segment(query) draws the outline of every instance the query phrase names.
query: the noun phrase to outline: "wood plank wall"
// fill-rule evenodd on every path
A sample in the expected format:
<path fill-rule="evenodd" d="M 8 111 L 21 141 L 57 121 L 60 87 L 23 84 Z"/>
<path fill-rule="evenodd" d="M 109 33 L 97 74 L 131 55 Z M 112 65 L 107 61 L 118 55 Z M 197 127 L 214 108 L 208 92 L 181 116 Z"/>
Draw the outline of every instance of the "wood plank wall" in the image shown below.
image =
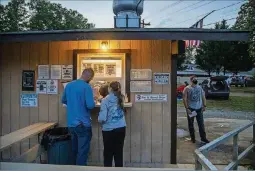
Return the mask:
<path fill-rule="evenodd" d="M 21 108 L 19 104 L 19 97 L 21 92 L 21 78 L 22 70 L 35 70 L 37 79 L 37 66 L 41 64 L 59 65 L 66 64 L 72 64 L 73 53 L 73 49 L 99 49 L 101 40 L 94 40 L 92 41 L 76 41 L 54 42 L 26 43 L 1 44 L 0 49 L 1 62 L 0 77 L 0 95 L 1 127 L 0 129 L 2 136 L 16 130 L 37 122 L 42 122 L 49 121 L 58 122 L 60 126 L 66 126 L 66 116 L 65 109 L 60 102 L 63 90 L 61 79 L 59 82 L 59 95 L 39 95 L 39 104 L 38 108 Z M 168 94 L 168 103 L 134 103 L 134 94 L 131 92 L 131 100 L 133 103 L 133 107 L 127 111 L 126 116 L 127 126 L 127 130 L 124 149 L 124 156 L 125 166 L 144 167 L 160 167 L 161 164 L 166 164 L 170 163 L 170 125 L 171 121 L 170 112 L 170 96 L 171 92 L 170 89 L 171 85 L 156 85 L 152 84 L 152 93 L 163 93 Z M 170 72 L 171 60 L 170 41 L 147 40 L 143 41 L 129 40 L 118 41 L 110 39 L 109 44 L 110 49 L 131 49 L 131 68 L 136 69 L 146 69 L 151 68 L 153 72 Z M 92 114 L 93 134 L 89 159 L 91 165 L 102 165 L 103 161 L 103 144 L 101 130 L 100 126 L 97 122 L 97 114 Z M 14 146 L 3 153 L 3 158 L 7 158 L 18 155 L 31 147 L 36 141 L 35 137 Z"/>

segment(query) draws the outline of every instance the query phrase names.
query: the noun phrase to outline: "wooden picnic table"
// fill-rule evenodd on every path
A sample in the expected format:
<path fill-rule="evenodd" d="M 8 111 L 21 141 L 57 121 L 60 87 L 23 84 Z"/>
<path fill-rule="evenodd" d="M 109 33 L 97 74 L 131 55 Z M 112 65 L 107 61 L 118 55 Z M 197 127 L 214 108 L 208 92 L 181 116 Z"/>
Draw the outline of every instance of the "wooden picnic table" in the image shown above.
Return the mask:
<path fill-rule="evenodd" d="M 45 123 L 46 122 L 42 123 L 36 123 L 32 125 L 26 127 L 10 133 L 6 135 L 0 137 L 0 152 L 1 152 L 12 145 L 16 143 L 29 138 L 35 135 L 37 135 L 57 125 L 57 123 L 52 123 L 54 122 L 49 123 Z"/>

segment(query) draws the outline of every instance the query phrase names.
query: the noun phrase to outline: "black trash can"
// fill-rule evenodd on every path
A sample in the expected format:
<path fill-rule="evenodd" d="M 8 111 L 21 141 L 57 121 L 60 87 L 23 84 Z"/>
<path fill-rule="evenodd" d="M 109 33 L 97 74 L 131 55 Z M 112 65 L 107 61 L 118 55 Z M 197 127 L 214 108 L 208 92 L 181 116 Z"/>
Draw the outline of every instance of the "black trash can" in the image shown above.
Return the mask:
<path fill-rule="evenodd" d="M 74 160 L 72 156 L 71 147 L 71 136 L 68 131 L 68 128 L 64 127 L 57 127 L 59 128 L 54 128 L 49 130 L 45 132 L 42 139 L 41 144 L 47 152 L 47 156 L 48 164 L 68 165 L 72 165 L 74 164 Z"/>

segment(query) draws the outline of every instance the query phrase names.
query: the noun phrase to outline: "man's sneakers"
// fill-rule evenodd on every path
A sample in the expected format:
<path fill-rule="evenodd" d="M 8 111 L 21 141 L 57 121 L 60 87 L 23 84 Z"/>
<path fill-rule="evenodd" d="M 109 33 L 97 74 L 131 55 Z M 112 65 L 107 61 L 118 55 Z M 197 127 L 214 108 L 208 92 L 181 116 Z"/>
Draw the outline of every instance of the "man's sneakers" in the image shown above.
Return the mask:
<path fill-rule="evenodd" d="M 210 141 L 206 139 L 201 139 L 201 142 L 206 144 L 209 143 L 210 143 Z"/>
<path fill-rule="evenodd" d="M 192 143 L 196 143 L 196 142 L 195 138 L 191 138 Z"/>

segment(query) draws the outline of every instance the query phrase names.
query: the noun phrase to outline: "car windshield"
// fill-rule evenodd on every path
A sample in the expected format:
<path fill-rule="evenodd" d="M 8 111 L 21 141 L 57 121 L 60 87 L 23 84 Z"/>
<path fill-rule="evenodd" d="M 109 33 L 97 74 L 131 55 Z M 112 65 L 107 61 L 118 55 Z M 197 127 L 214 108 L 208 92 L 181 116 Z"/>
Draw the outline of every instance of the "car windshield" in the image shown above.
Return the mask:
<path fill-rule="evenodd" d="M 214 91 L 223 90 L 225 90 L 225 81 L 216 81 L 212 80 L 211 83 L 211 87 L 212 87 Z"/>

